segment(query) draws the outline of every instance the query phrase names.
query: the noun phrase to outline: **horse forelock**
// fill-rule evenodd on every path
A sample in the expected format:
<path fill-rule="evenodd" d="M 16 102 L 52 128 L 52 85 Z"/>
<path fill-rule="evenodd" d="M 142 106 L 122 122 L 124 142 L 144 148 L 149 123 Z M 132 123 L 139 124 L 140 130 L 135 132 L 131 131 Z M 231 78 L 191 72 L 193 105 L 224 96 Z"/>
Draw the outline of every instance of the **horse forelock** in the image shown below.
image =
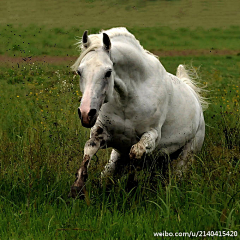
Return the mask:
<path fill-rule="evenodd" d="M 103 37 L 103 33 L 105 33 L 109 36 L 110 40 L 111 40 L 116 37 L 122 36 L 127 37 L 130 39 L 137 45 L 145 52 L 148 54 L 152 55 L 157 58 L 159 57 L 146 50 L 143 47 L 140 43 L 135 37 L 135 36 L 128 31 L 125 27 L 117 27 L 119 28 L 114 28 L 107 30 L 101 30 L 99 34 L 92 34 L 88 36 L 90 43 L 88 47 L 86 48 L 85 48 L 81 38 L 77 43 L 78 46 L 81 52 L 79 57 L 76 61 L 72 66 L 72 70 L 75 71 L 76 71 L 85 55 L 89 52 L 92 51 L 93 51 L 103 46 L 103 40 L 102 42 Z"/>

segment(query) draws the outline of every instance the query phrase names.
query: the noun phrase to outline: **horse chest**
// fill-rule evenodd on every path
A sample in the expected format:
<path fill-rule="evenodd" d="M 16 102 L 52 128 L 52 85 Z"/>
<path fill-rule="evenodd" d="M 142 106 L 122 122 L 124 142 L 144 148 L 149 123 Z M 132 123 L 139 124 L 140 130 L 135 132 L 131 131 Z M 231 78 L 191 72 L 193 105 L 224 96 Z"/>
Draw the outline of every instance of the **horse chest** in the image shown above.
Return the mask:
<path fill-rule="evenodd" d="M 144 128 L 142 124 L 140 124 L 140 120 L 141 120 L 139 115 L 134 113 L 130 114 L 124 111 L 120 111 L 122 112 L 117 114 L 113 111 L 109 112 L 104 113 L 103 111 L 99 117 L 99 120 L 103 126 L 104 126 L 111 138 L 109 145 L 117 149 L 120 148 L 128 149 L 129 148 L 138 141 L 141 136 L 141 134 L 145 132 L 145 126 Z"/>

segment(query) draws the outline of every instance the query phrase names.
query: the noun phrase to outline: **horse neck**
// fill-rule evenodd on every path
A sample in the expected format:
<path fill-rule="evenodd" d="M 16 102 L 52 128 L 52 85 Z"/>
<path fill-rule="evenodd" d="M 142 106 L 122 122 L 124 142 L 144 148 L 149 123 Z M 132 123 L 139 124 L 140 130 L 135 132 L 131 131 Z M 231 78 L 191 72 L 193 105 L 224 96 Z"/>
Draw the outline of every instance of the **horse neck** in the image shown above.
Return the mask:
<path fill-rule="evenodd" d="M 135 78 L 134 74 L 141 72 L 143 74 L 146 69 L 145 51 L 142 49 L 140 45 L 134 44 L 134 42 L 124 40 L 120 42 L 113 42 L 114 46 L 112 52 L 113 61 L 115 65 L 114 69 L 118 75 L 124 79 Z"/>
<path fill-rule="evenodd" d="M 145 61 L 144 56 L 144 50 L 130 41 L 126 41 L 126 39 L 123 39 L 120 41 L 113 41 L 113 48 L 111 52 L 111 57 L 114 64 L 115 80 L 115 84 L 116 90 L 122 92 L 128 92 L 134 91 L 133 84 L 134 83 L 143 81 L 145 75 L 147 70 Z"/>
<path fill-rule="evenodd" d="M 114 66 L 115 75 L 114 86 L 115 90 L 118 92 L 121 99 L 122 100 L 126 99 L 126 96 L 132 96 L 136 95 L 136 91 L 141 84 L 146 84 L 147 87 L 155 86 L 160 82 L 162 78 L 160 76 L 165 74 L 167 72 L 156 57 L 146 52 L 140 45 L 136 46 L 131 43 L 121 42 L 117 42 L 114 47 L 112 51 L 112 59 L 115 65 Z M 156 78 L 152 77 L 156 73 Z"/>

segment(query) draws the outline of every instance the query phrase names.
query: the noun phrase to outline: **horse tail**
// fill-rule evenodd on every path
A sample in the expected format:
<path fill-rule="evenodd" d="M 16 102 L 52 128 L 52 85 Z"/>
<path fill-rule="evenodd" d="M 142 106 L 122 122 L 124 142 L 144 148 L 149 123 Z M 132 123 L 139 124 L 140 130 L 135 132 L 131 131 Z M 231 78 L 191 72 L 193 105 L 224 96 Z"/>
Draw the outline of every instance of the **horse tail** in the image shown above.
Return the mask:
<path fill-rule="evenodd" d="M 177 69 L 176 76 L 182 81 L 188 85 L 194 90 L 204 112 L 208 107 L 209 103 L 207 102 L 207 98 L 203 97 L 202 94 L 205 90 L 206 93 L 206 90 L 202 87 L 200 86 L 199 79 L 196 69 L 195 69 L 192 67 L 187 67 L 181 64 L 180 64 Z"/>

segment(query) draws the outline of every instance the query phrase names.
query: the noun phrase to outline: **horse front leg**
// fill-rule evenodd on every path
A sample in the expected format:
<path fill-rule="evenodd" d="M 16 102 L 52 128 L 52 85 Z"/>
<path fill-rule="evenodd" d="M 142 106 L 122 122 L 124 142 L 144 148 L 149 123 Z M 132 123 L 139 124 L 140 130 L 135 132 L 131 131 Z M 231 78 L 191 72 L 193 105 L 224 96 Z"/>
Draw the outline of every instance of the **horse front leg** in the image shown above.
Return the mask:
<path fill-rule="evenodd" d="M 157 131 L 158 130 L 152 129 L 151 130 L 143 134 L 139 142 L 138 142 L 132 146 L 129 155 L 130 159 L 141 159 L 142 157 L 145 153 L 148 154 L 152 152 L 155 148 L 156 139 L 160 136 L 159 135 Z"/>
<path fill-rule="evenodd" d="M 76 175 L 76 179 L 74 183 L 71 187 L 71 190 L 69 196 L 70 197 L 74 198 L 79 197 L 84 197 L 85 194 L 86 196 L 86 183 L 88 176 L 88 166 L 89 168 L 91 158 L 95 155 L 98 150 L 106 145 L 107 137 L 107 135 L 101 127 L 97 126 L 98 127 L 93 127 L 91 131 L 91 136 L 89 140 L 86 143 L 84 147 L 84 153 L 83 160 L 79 169 Z"/>

